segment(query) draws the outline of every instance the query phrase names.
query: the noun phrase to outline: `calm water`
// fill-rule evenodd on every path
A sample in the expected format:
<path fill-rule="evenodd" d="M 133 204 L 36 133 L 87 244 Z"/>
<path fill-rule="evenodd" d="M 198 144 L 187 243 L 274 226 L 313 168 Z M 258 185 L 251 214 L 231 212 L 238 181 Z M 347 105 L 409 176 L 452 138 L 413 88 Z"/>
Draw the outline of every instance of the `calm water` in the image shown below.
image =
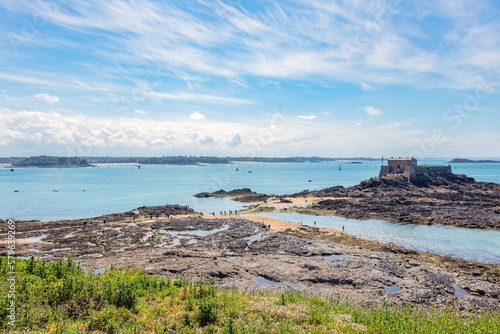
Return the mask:
<path fill-rule="evenodd" d="M 391 242 L 404 247 L 421 251 L 447 255 L 476 261 L 496 263 L 500 263 L 500 230 L 482 230 L 444 226 L 432 226 L 398 223 L 376 220 L 355 220 L 338 217 L 312 216 L 298 214 L 272 213 L 264 213 L 263 216 L 278 218 L 286 221 L 301 222 L 305 225 L 313 226 L 315 221 L 318 226 L 330 227 L 341 230 L 344 225 L 346 233 L 368 239 L 372 239 L 387 243 Z"/>
<path fill-rule="evenodd" d="M 351 186 L 371 177 L 378 176 L 380 161 L 364 162 L 360 164 L 352 164 L 346 162 L 251 164 L 253 173 L 247 173 L 249 164 L 196 166 L 143 166 L 139 169 L 132 166 L 93 168 L 42 169 L 38 168 L 17 168 L 11 173 L 8 168 L 0 168 L 0 217 L 19 220 L 32 219 L 47 220 L 85 218 L 109 213 L 126 211 L 145 205 L 178 204 L 187 205 L 201 212 L 241 209 L 243 204 L 226 199 L 197 199 L 192 196 L 200 192 L 247 187 L 257 192 L 285 194 L 301 191 L 305 189 L 314 190 L 336 185 Z M 434 227 L 379 222 L 373 227 L 368 228 L 365 222 L 359 222 L 357 230 L 353 221 L 348 232 L 364 236 L 440 253 L 464 257 L 455 251 L 460 247 L 467 253 L 463 240 L 453 233 Z M 466 174 L 480 181 L 500 183 L 500 164 L 458 164 L 452 166 L 453 172 Z M 497 231 L 482 231 L 457 229 L 465 232 L 472 243 L 471 248 L 476 250 L 489 245 L 489 241 L 485 241 L 484 235 L 493 235 L 499 241 Z M 329 217 L 312 217 L 321 224 L 338 228 L 338 224 Z M 483 250 L 484 255 L 492 261 L 500 262 L 498 253 Z M 418 162 L 429 164 L 441 164 L 445 159 Z M 418 235 L 428 240 L 426 245 L 418 244 Z M 309 221 L 302 215 L 294 220 Z M 500 249 L 497 241 L 490 246 Z M 414 242 L 409 231 L 414 231 Z M 342 171 L 337 170 L 341 163 Z M 429 248 L 435 243 L 435 248 Z"/>

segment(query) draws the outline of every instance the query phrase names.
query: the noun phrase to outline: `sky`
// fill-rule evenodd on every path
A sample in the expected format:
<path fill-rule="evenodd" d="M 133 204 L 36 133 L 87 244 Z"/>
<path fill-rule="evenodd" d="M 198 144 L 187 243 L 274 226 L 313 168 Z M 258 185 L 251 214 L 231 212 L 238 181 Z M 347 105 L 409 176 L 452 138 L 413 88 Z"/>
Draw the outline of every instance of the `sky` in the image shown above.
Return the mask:
<path fill-rule="evenodd" d="M 313 156 L 336 157 L 362 156 L 469 157 L 500 157 L 500 1 L 434 0 L 430 1 L 366 0 L 219 0 L 134 0 L 81 1 L 67 0 L 1 0 L 0 9 L 0 156 L 60 155 L 69 156 L 157 156 L 180 155 L 247 156 Z"/>

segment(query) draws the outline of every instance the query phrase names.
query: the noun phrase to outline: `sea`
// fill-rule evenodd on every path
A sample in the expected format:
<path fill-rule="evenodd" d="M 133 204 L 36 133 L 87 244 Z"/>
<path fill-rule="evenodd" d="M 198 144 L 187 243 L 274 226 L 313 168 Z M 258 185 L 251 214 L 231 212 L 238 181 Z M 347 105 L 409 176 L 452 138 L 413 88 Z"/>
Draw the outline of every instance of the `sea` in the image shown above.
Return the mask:
<path fill-rule="evenodd" d="M 143 206 L 178 204 L 188 206 L 199 212 L 208 213 L 243 209 L 245 205 L 227 198 L 195 198 L 196 193 L 243 188 L 249 188 L 254 191 L 271 194 L 289 194 L 306 190 L 317 190 L 337 185 L 351 186 L 369 178 L 378 176 L 381 161 L 341 160 L 339 161 L 290 163 L 250 163 L 207 165 L 142 165 L 140 169 L 134 165 L 111 165 L 83 168 L 15 168 L 12 173 L 9 168 L 0 168 L 0 219 L 49 221 L 53 220 L 89 218 L 105 214 L 124 212 Z M 268 213 L 269 216 L 300 223 L 341 229 L 343 225 L 347 233 L 384 242 L 390 242 L 410 248 L 479 261 L 500 263 L 500 230 L 478 230 L 445 226 L 432 226 L 394 223 L 375 220 L 349 220 L 337 217 L 322 217 L 292 214 Z M 452 171 L 457 174 L 465 174 L 477 181 L 500 183 L 500 164 L 468 164 L 452 164 Z M 432 165 L 443 164 L 451 159 L 422 159 L 417 163 Z"/>

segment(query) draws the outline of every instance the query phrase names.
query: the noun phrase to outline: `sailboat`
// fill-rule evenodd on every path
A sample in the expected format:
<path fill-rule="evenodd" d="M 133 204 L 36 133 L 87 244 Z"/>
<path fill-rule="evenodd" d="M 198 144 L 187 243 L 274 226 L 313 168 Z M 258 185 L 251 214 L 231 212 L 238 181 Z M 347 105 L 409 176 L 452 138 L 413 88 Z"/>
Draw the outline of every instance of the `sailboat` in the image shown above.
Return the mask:
<path fill-rule="evenodd" d="M 249 166 L 248 173 L 253 173 L 252 168 L 251 170 L 251 166 Z"/>
<path fill-rule="evenodd" d="M 338 170 L 342 170 L 340 163 L 338 169 Z"/>

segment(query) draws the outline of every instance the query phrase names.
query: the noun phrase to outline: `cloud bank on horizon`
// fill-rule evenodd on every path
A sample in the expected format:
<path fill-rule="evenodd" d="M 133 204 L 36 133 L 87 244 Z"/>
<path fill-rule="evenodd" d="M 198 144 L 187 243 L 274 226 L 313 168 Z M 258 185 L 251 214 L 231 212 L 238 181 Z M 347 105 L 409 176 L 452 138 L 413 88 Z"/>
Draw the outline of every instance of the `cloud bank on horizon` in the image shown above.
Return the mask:
<path fill-rule="evenodd" d="M 60 155 L 160 155 L 191 154 L 195 155 L 294 156 L 298 155 L 347 156 L 413 155 L 418 157 L 453 156 L 500 156 L 498 125 L 500 121 L 500 4 L 495 1 L 440 0 L 436 1 L 361 0 L 353 1 L 304 0 L 208 1 L 111 0 L 107 1 L 54 1 L 4 0 L 0 5 L 0 26 L 4 32 L 0 37 L 0 156 L 49 154 Z"/>

